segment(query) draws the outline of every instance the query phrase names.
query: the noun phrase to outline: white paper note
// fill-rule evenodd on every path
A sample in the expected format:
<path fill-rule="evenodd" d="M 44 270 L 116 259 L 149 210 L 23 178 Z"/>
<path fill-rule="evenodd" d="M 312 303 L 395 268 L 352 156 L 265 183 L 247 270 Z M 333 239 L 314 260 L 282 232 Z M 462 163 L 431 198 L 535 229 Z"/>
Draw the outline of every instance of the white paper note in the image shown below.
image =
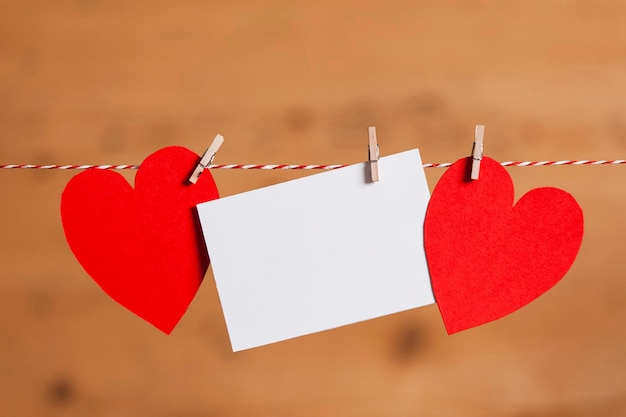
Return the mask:
<path fill-rule="evenodd" d="M 238 351 L 419 307 L 434 303 L 423 242 L 423 228 L 429 193 L 419 153 L 417 149 L 381 158 L 379 162 L 380 182 L 366 183 L 367 162 L 200 204 L 198 211 L 233 350 Z"/>

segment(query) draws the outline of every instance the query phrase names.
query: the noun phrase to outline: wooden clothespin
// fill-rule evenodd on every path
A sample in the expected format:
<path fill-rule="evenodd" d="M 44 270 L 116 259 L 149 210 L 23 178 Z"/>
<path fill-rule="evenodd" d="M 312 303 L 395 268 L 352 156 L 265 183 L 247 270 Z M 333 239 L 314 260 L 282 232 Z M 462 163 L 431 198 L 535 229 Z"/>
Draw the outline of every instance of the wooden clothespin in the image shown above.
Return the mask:
<path fill-rule="evenodd" d="M 377 142 L 376 133 L 376 129 L 373 125 L 368 128 L 368 134 L 369 142 L 368 146 L 370 175 L 372 182 L 378 182 L 379 180 L 378 164 L 379 156 L 379 148 Z"/>
<path fill-rule="evenodd" d="M 202 173 L 212 162 L 218 150 L 222 144 L 224 140 L 223 136 L 217 134 L 213 141 L 203 155 L 200 161 L 191 175 L 189 179 L 189 183 L 196 184 L 199 178 Z"/>
<path fill-rule="evenodd" d="M 484 125 L 476 125 L 475 132 L 475 138 L 472 151 L 472 163 L 470 179 L 473 180 L 479 180 L 479 175 L 480 165 L 483 155 L 483 149 Z"/>

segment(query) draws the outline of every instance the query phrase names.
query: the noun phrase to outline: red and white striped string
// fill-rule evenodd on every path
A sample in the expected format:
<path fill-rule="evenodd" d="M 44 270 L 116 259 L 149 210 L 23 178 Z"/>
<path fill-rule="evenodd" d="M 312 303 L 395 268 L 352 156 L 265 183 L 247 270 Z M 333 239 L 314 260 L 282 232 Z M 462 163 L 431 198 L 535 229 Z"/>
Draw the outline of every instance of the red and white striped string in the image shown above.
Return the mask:
<path fill-rule="evenodd" d="M 214 164 L 207 167 L 209 169 L 233 169 L 256 170 L 332 170 L 342 168 L 348 166 L 342 164 L 328 165 L 305 165 L 267 164 L 250 164 L 246 165 L 236 164 Z M 77 170 L 95 169 L 104 170 L 133 170 L 138 169 L 141 165 L 130 165 L 126 164 L 118 165 L 46 165 L 24 164 L 6 164 L 0 165 L 0 169 L 22 169 Z M 501 162 L 501 165 L 505 167 L 555 166 L 568 165 L 613 165 L 626 164 L 626 160 L 563 160 L 559 161 L 513 161 Z M 449 162 L 443 163 L 429 163 L 423 164 L 423 168 L 446 168 L 453 164 Z"/>

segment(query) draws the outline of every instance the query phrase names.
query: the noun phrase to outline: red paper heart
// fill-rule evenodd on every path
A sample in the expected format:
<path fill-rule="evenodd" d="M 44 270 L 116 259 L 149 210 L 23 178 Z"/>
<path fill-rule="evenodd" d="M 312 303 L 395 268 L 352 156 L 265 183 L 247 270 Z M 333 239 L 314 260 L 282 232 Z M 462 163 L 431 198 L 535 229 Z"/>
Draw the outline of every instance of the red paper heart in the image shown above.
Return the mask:
<path fill-rule="evenodd" d="M 159 150 L 147 157 L 136 174 L 134 189 L 120 174 L 104 170 L 87 170 L 71 179 L 62 194 L 61 213 L 66 237 L 72 251 L 85 270 L 113 299 L 166 333 L 170 333 L 183 315 L 195 295 L 207 269 L 209 261 L 199 229 L 195 206 L 200 203 L 218 198 L 218 191 L 210 172 L 204 171 L 196 185 L 186 182 L 199 160 L 198 155 L 182 147 L 170 147 Z"/>
<path fill-rule="evenodd" d="M 513 207 L 514 193 L 512 180 L 506 170 L 495 160 L 485 157 L 480 164 L 480 179 L 473 181 L 467 180 L 472 158 L 463 158 L 451 166 L 436 185 L 427 210 L 424 229 L 425 247 L 434 293 L 447 330 L 450 334 L 498 319 L 524 306 L 554 286 L 566 273 L 576 257 L 583 236 L 583 213 L 574 198 L 566 192 L 555 188 L 539 188 L 529 191 Z"/>

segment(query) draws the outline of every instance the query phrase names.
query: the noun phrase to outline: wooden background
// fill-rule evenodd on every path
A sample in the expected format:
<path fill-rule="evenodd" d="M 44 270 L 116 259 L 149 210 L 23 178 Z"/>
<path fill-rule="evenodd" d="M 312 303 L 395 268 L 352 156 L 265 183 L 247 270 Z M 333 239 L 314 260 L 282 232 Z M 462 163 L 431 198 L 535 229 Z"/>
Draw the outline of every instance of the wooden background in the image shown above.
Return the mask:
<path fill-rule="evenodd" d="M 227 138 L 218 155 L 218 163 L 355 163 L 366 159 L 367 126 L 376 125 L 383 155 L 419 147 L 425 162 L 453 161 L 470 153 L 475 123 L 486 124 L 486 154 L 500 160 L 617 159 L 626 157 L 626 5 L 623 1 L 390 1 L 292 2 L 286 1 L 204 2 L 62 0 L 64 1 L 0 1 L 0 163 L 138 163 L 157 148 L 176 143 L 201 153 L 217 132 Z M 625 194 L 626 166 L 510 168 L 518 197 L 531 188 L 548 185 L 567 189 L 577 198 L 587 218 L 582 249 L 571 271 L 557 287 L 521 311 L 489 325 L 447 337 L 436 305 L 240 353 L 231 353 L 211 271 L 178 328 L 168 338 L 109 299 L 83 271 L 65 243 L 59 212 L 60 194 L 75 171 L 0 171 L 0 411 L 5 416 L 141 416 L 160 417 L 237 416 L 626 416 L 626 331 Z M 223 172 L 213 173 L 224 196 L 303 176 L 296 172 Z M 431 190 L 443 171 L 427 171 Z"/>

